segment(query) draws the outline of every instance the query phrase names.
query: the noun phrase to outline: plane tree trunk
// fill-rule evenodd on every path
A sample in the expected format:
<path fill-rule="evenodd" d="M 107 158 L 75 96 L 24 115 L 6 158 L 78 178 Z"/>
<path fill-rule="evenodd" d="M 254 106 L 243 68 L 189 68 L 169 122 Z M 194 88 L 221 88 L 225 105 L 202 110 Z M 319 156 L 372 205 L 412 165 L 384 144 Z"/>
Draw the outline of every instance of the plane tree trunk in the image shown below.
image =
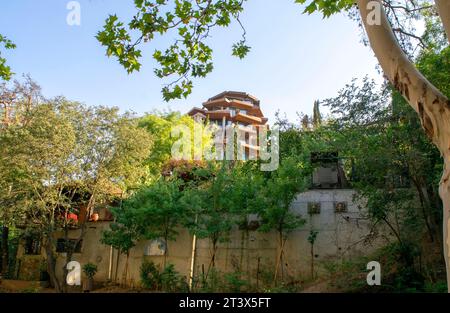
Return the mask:
<path fill-rule="evenodd" d="M 381 23 L 373 23 L 373 5 L 369 4 L 370 0 L 356 0 L 366 32 L 373 50 L 387 78 L 404 97 L 418 114 L 425 132 L 428 136 L 439 149 L 444 160 L 444 172 L 440 184 L 439 192 L 443 202 L 443 235 L 444 255 L 447 272 L 447 281 L 450 289 L 450 236 L 449 232 L 450 224 L 450 110 L 450 101 L 419 72 L 400 47 L 395 37 L 380 0 L 376 0 L 380 3 Z M 450 0 L 435 0 L 446 31 L 450 34 Z"/>
<path fill-rule="evenodd" d="M 443 25 L 449 41 L 450 43 L 450 1 L 446 0 L 435 0 L 436 5 L 438 13 L 443 23 Z"/>

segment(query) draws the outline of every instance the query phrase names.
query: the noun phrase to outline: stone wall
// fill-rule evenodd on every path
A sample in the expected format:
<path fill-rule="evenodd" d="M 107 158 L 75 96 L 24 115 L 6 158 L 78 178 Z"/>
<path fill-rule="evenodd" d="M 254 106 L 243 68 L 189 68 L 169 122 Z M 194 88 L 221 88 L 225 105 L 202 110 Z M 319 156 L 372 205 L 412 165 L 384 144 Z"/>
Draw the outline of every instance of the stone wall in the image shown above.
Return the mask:
<path fill-rule="evenodd" d="M 298 230 L 291 233 L 286 243 L 284 272 L 292 278 L 301 280 L 310 278 L 311 253 L 311 246 L 307 239 L 312 229 L 318 231 L 317 239 L 314 248 L 314 256 L 316 265 L 329 260 L 336 260 L 353 257 L 369 253 L 384 243 L 380 236 L 367 240 L 370 231 L 369 222 L 365 216 L 364 206 L 353 201 L 354 191 L 347 189 L 312 190 L 299 194 L 292 204 L 292 211 L 306 219 L 306 224 Z M 246 274 L 248 280 L 254 280 L 260 273 L 273 271 L 278 254 L 277 233 L 263 233 L 256 231 L 242 231 L 235 229 L 232 233 L 228 242 L 220 243 L 215 262 L 217 269 L 224 272 L 240 271 Z M 110 278 L 114 279 L 117 275 L 118 281 L 123 282 L 122 275 L 126 260 L 126 255 L 119 256 L 119 264 L 117 268 L 117 251 L 100 243 L 101 232 L 109 227 L 109 222 L 90 223 L 82 245 L 81 252 L 73 254 L 73 260 L 78 261 L 83 265 L 89 262 L 97 264 L 98 268 L 96 280 L 105 281 Z M 129 267 L 126 283 L 130 285 L 138 285 L 140 280 L 139 275 L 140 267 L 144 259 L 151 260 L 158 264 L 163 264 L 163 256 L 158 254 L 158 242 L 141 241 L 131 250 L 128 261 Z M 168 262 L 173 264 L 178 272 L 187 277 L 190 272 L 193 238 L 186 229 L 180 229 L 177 240 L 168 243 Z M 207 271 L 211 257 L 210 245 L 207 239 L 198 239 L 196 248 L 194 268 L 194 276 L 200 276 L 203 271 Z M 57 265 L 57 273 L 62 276 L 62 270 L 65 263 L 65 254 L 60 252 Z M 308 214 L 308 207 L 312 203 L 320 203 L 320 214 Z M 340 203 L 346 203 L 346 212 L 335 212 L 335 204 Z M 316 266 L 317 275 L 320 275 L 320 266 Z M 74 231 L 70 234 L 75 238 L 78 231 Z"/>

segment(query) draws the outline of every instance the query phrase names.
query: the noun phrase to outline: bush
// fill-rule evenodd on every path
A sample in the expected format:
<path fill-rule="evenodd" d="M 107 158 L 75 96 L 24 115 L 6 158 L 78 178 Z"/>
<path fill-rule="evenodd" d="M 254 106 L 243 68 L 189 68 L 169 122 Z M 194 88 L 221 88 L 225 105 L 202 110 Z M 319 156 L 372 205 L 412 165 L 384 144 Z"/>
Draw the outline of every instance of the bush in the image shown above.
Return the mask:
<path fill-rule="evenodd" d="M 448 293 L 447 284 L 445 281 L 439 281 L 441 282 L 431 283 L 427 283 L 425 286 L 425 292 L 432 293 Z"/>
<path fill-rule="evenodd" d="M 199 276 L 201 277 L 196 277 L 194 286 L 196 286 L 196 292 L 216 293 L 223 292 L 249 292 L 257 289 L 254 285 L 253 287 L 250 282 L 242 278 L 242 273 L 238 271 L 227 273 L 223 273 L 212 267 L 209 272 L 207 277 Z"/>
<path fill-rule="evenodd" d="M 96 274 L 98 269 L 96 265 L 92 263 L 88 263 L 83 266 L 83 271 L 88 278 L 92 279 L 95 275 Z"/>
<path fill-rule="evenodd" d="M 206 277 L 202 277 L 200 281 L 201 285 L 198 291 L 201 292 L 205 292 L 209 293 L 214 292 L 223 292 L 224 283 L 221 279 L 220 274 L 215 268 L 211 268 L 209 272 Z"/>
<path fill-rule="evenodd" d="M 224 275 L 225 280 L 227 284 L 227 286 L 230 292 L 235 292 L 233 293 L 241 292 L 246 288 L 250 287 L 250 283 L 247 281 L 242 279 L 242 273 L 238 272 L 234 272 L 232 273 L 228 273 Z"/>
<path fill-rule="evenodd" d="M 151 290 L 159 290 L 167 292 L 188 292 L 188 286 L 185 278 L 180 276 L 180 275 L 175 269 L 174 264 L 168 264 L 161 272 L 158 268 L 153 262 L 144 261 L 141 266 L 140 271 L 141 282 L 144 288 Z"/>
<path fill-rule="evenodd" d="M 156 290 L 158 286 L 160 279 L 159 274 L 159 270 L 158 270 L 153 262 L 150 262 L 144 261 L 141 266 L 140 271 L 141 282 L 144 288 L 152 290 Z"/>
<path fill-rule="evenodd" d="M 175 269 L 173 264 L 168 264 L 165 268 L 160 275 L 161 289 L 167 292 L 177 292 L 184 291 L 182 292 L 188 291 L 188 286 L 186 282 L 186 279 L 182 278 L 179 274 Z"/>

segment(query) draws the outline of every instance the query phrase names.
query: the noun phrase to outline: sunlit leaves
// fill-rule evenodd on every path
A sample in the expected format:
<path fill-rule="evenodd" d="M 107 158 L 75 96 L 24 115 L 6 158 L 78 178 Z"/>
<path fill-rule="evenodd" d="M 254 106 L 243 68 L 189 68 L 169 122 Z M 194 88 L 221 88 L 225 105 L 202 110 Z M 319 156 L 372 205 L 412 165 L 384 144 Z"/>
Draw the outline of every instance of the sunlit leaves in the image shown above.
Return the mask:
<path fill-rule="evenodd" d="M 251 48 L 250 47 L 246 45 L 244 40 L 234 44 L 232 48 L 233 50 L 232 54 L 235 56 L 240 57 L 238 58 L 243 59 L 249 52 Z"/>
<path fill-rule="evenodd" d="M 341 11 L 350 9 L 353 6 L 354 2 L 353 0 L 296 0 L 295 3 L 303 4 L 307 3 L 306 8 L 305 6 L 304 13 L 312 14 L 317 11 L 321 12 L 324 17 L 329 17 L 334 14 L 341 12 Z"/>
<path fill-rule="evenodd" d="M 1 56 L 1 50 L 0 53 L 0 78 L 7 81 L 11 79 L 12 74 L 10 66 L 6 65 L 6 60 L 5 58 Z M 0 49 L 2 46 L 6 49 L 15 49 L 16 45 L 10 40 L 4 36 L 0 34 Z"/>
<path fill-rule="evenodd" d="M 425 51 L 419 56 L 418 60 L 417 65 L 419 69 L 429 81 L 448 97 L 450 97 L 450 47 L 448 47 L 439 52 Z"/>
<path fill-rule="evenodd" d="M 130 73 L 134 71 L 139 71 L 141 65 L 138 60 L 141 56 L 141 51 L 135 48 L 135 45 L 128 44 L 131 40 L 131 38 L 123 24 L 124 23 L 119 22 L 116 15 L 110 15 L 106 21 L 103 31 L 98 33 L 96 37 L 103 45 L 107 46 L 106 54 L 108 57 L 113 56 L 117 57 L 121 65 Z"/>
<path fill-rule="evenodd" d="M 118 59 L 119 63 L 130 73 L 140 70 L 141 50 L 137 48 L 143 43 L 150 42 L 158 35 L 169 33 L 175 37 L 174 41 L 167 47 L 163 49 L 155 49 L 153 55 L 158 65 L 154 71 L 158 78 L 168 78 L 170 82 L 162 90 L 164 100 L 168 100 L 186 97 L 191 93 L 193 85 L 192 79 L 204 77 L 213 70 L 212 51 L 207 42 L 211 30 L 216 27 L 228 27 L 233 20 L 237 20 L 240 24 L 239 15 L 243 9 L 242 5 L 245 0 L 176 0 L 172 2 L 163 0 L 153 1 L 137 0 L 134 1 L 137 12 L 127 25 L 119 21 L 116 15 L 111 15 L 106 21 L 102 31 L 97 34 L 97 39 L 106 49 L 107 56 L 112 56 Z M 232 55 L 242 58 L 251 50 L 246 44 L 245 37 L 232 46 Z M 138 34 L 134 40 L 132 34 Z"/>

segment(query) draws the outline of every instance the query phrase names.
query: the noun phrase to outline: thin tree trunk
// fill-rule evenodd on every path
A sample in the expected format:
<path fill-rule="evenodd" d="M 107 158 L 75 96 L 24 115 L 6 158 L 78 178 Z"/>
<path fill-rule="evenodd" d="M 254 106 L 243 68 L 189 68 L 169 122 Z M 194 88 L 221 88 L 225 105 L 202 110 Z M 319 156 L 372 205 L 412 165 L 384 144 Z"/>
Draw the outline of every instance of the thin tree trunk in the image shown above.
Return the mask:
<path fill-rule="evenodd" d="M 439 149 L 444 159 L 445 168 L 440 184 L 440 195 L 443 201 L 443 228 L 444 256 L 446 264 L 448 288 L 450 292 L 450 238 L 448 229 L 450 225 L 450 144 L 450 101 L 419 72 L 401 49 L 395 37 L 380 0 L 376 0 L 380 5 L 380 15 L 381 19 L 378 25 L 371 20 L 373 6 L 369 5 L 370 0 L 357 0 L 362 20 L 372 48 L 386 76 L 395 87 L 415 110 L 419 115 L 423 128 L 428 136 Z M 449 34 L 449 0 L 435 0 L 446 30 Z"/>
<path fill-rule="evenodd" d="M 167 260 L 167 243 L 166 245 L 166 250 L 164 252 L 163 266 L 164 270 L 166 268 Z"/>
<path fill-rule="evenodd" d="M 313 281 L 314 279 L 314 275 L 315 277 L 314 272 L 314 245 L 315 244 L 311 243 L 311 247 L 310 251 L 311 257 L 311 277 Z"/>
<path fill-rule="evenodd" d="M 73 248 L 69 246 L 68 230 L 67 223 L 67 219 L 65 222 L 66 224 L 64 230 L 64 250 L 66 254 L 66 261 L 62 268 L 63 272 L 63 276 L 64 280 L 61 282 L 61 286 L 63 293 L 67 292 L 67 278 L 66 280 L 68 273 L 67 264 L 71 261 L 73 253 Z"/>
<path fill-rule="evenodd" d="M 283 255 L 284 247 L 286 240 L 283 240 L 282 230 L 279 233 L 279 252 L 275 268 L 274 278 L 274 282 L 276 285 L 277 280 L 278 272 L 280 268 L 280 264 L 283 268 Z M 282 269 L 281 269 L 282 275 L 282 281 L 283 279 L 283 269 Z"/>
<path fill-rule="evenodd" d="M 127 251 L 126 256 L 126 260 L 124 272 L 123 277 L 123 282 L 124 286 L 127 286 L 128 267 L 129 265 L 129 257 L 130 251 Z"/>
<path fill-rule="evenodd" d="M 429 222 L 429 217 L 427 213 L 425 199 L 421 185 L 418 183 L 416 179 L 412 178 L 413 183 L 415 186 L 417 190 L 419 198 L 423 217 L 426 227 L 428 233 L 430 238 L 430 242 L 434 242 L 434 235 L 431 226 Z"/>
<path fill-rule="evenodd" d="M 242 272 L 243 267 L 244 251 L 244 243 L 246 235 L 246 231 L 248 230 L 243 230 L 241 234 L 240 252 L 239 270 L 240 271 Z"/>
<path fill-rule="evenodd" d="M 400 236 L 400 234 L 395 228 L 389 221 L 386 217 L 382 217 L 384 218 L 381 218 L 391 230 L 397 239 L 400 244 L 403 244 L 403 242 Z"/>
<path fill-rule="evenodd" d="M 9 237 L 9 229 L 7 226 L 3 226 L 2 229 L 2 239 L 1 243 L 2 251 L 1 272 L 1 276 L 5 279 L 8 275 L 9 263 L 9 245 L 8 241 Z"/>
<path fill-rule="evenodd" d="M 164 239 L 165 243 L 164 258 L 163 263 L 164 269 L 166 268 L 168 253 L 168 233 L 166 230 Z"/>
<path fill-rule="evenodd" d="M 215 261 L 217 249 L 217 244 L 216 240 L 213 244 L 213 251 L 211 261 L 211 267 L 214 268 L 215 268 Z"/>
<path fill-rule="evenodd" d="M 118 272 L 120 257 L 121 253 L 119 249 L 117 249 L 116 265 L 115 272 L 114 282 L 117 283 L 118 276 Z"/>
<path fill-rule="evenodd" d="M 277 256 L 274 272 L 273 284 L 274 283 L 276 286 L 277 280 L 278 272 L 281 255 L 281 244 L 282 246 L 281 236 L 279 232 L 278 244 L 279 250 Z"/>
<path fill-rule="evenodd" d="M 209 266 L 208 265 L 208 269 L 206 273 L 206 278 L 204 279 L 207 279 L 210 271 L 211 269 L 215 268 L 215 260 L 217 249 L 217 239 L 212 239 L 213 249 Z"/>
<path fill-rule="evenodd" d="M 45 247 L 47 259 L 47 270 L 54 287 L 58 293 L 64 292 L 62 291 L 61 285 L 56 275 L 56 270 L 55 272 L 56 265 L 56 261 L 55 257 L 53 253 L 53 246 L 50 238 L 47 238 L 46 241 Z"/>
<path fill-rule="evenodd" d="M 68 271 L 67 266 L 72 260 L 73 253 L 69 250 L 66 250 L 66 261 L 63 267 L 63 276 L 64 280 L 62 282 L 62 290 L 64 293 L 67 292 L 67 286 L 68 288 L 67 281 Z M 67 246 L 67 242 L 66 240 L 66 244 Z"/>

